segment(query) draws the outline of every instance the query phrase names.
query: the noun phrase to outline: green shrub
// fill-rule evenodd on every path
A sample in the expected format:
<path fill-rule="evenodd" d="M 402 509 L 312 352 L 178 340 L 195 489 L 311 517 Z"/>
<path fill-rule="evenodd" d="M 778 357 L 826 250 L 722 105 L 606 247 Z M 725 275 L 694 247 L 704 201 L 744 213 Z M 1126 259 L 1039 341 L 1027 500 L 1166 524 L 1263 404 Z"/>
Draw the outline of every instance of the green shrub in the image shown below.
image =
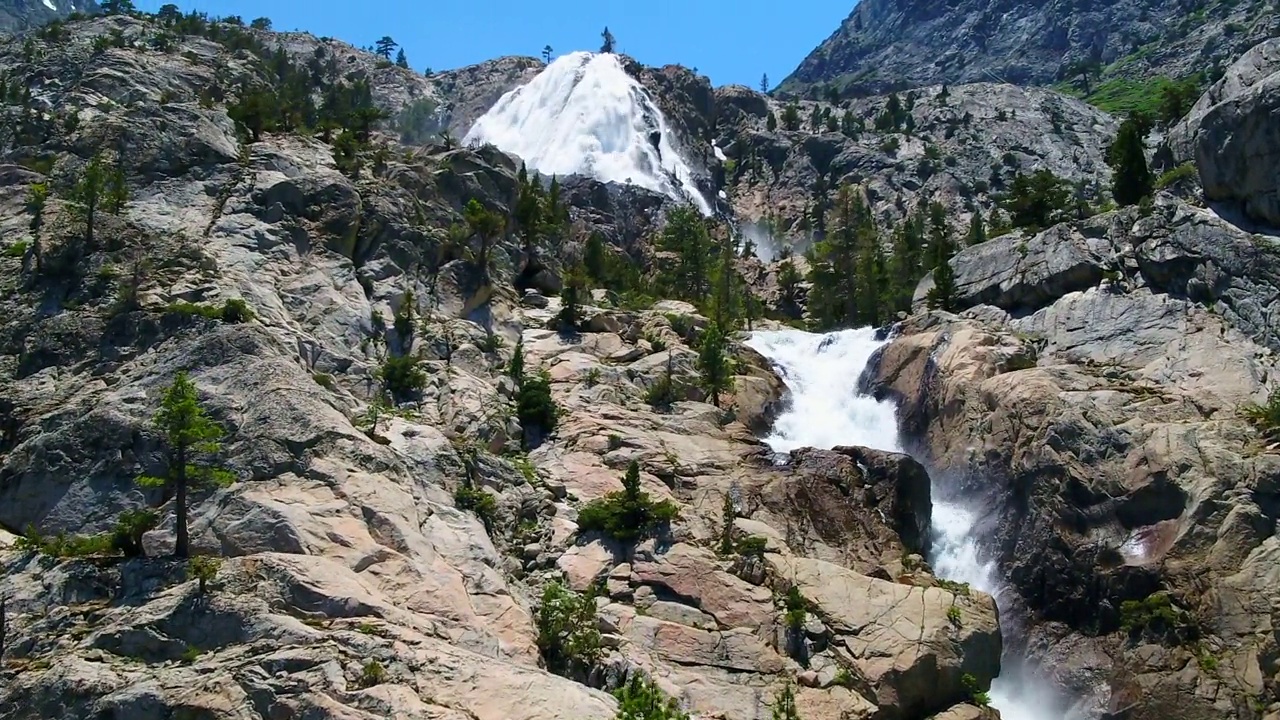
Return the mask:
<path fill-rule="evenodd" d="M 679 400 L 672 372 L 669 369 L 661 376 L 645 391 L 644 400 L 650 406 L 657 409 L 668 408 Z"/>
<path fill-rule="evenodd" d="M 172 303 L 166 307 L 166 312 L 188 316 L 197 316 L 232 324 L 238 324 L 247 322 L 253 319 L 255 315 L 244 300 L 239 298 L 226 299 L 221 306 L 193 303 L 182 301 Z"/>
<path fill-rule="evenodd" d="M 336 385 L 332 376 L 326 373 L 313 373 L 312 377 L 315 382 L 328 390 L 333 391 L 336 389 Z"/>
<path fill-rule="evenodd" d="M 468 510 L 474 512 L 488 531 L 492 531 L 492 525 L 496 518 L 497 506 L 495 498 L 489 493 L 468 485 L 461 485 L 455 493 L 454 498 L 456 507 L 461 510 Z"/>
<path fill-rule="evenodd" d="M 6 257 L 13 258 L 20 258 L 24 257 L 30 245 L 29 241 L 21 240 L 5 248 L 1 254 Z"/>
<path fill-rule="evenodd" d="M 589 503 L 580 510 L 578 519 L 579 531 L 584 532 L 598 531 L 620 542 L 631 543 L 648 536 L 679 517 L 679 510 L 675 504 L 667 500 L 655 501 L 641 489 L 638 463 L 631 461 L 623 481 L 624 491 L 609 494 L 604 498 Z"/>
<path fill-rule="evenodd" d="M 371 659 L 366 662 L 362 668 L 358 683 L 361 688 L 369 688 L 386 682 L 388 677 L 387 672 L 380 662 Z"/>
<path fill-rule="evenodd" d="M 841 667 L 837 672 L 834 679 L 834 684 L 842 687 L 851 688 L 853 685 L 853 677 L 851 672 L 845 667 Z"/>
<path fill-rule="evenodd" d="M 990 698 L 988 693 L 980 689 L 980 685 L 975 676 L 967 673 L 961 677 L 962 684 L 967 692 L 970 694 L 972 703 L 980 707 L 985 707 L 990 705 Z"/>
<path fill-rule="evenodd" d="M 1141 600 L 1129 600 L 1121 603 L 1120 612 L 1121 628 L 1132 635 L 1139 635 L 1148 631 L 1159 634 L 1166 634 L 1176 632 L 1186 627 L 1187 623 L 1183 613 L 1174 606 L 1168 594 L 1163 592 L 1156 592 Z"/>
<path fill-rule="evenodd" d="M 386 391 L 390 392 L 394 398 L 401 399 L 412 396 L 422 390 L 426 384 L 426 376 L 420 366 L 421 362 L 418 357 L 409 355 L 387 357 L 378 371 L 378 377 Z"/>
<path fill-rule="evenodd" d="M 527 450 L 553 431 L 557 425 L 559 412 L 551 392 L 551 380 L 548 372 L 544 371 L 535 376 L 525 376 L 521 382 L 517 398 L 517 415 L 524 434 L 524 443 Z"/>
<path fill-rule="evenodd" d="M 197 647 L 193 645 L 188 645 L 182 654 L 180 659 L 183 664 L 192 664 L 202 655 L 202 651 Z"/>
<path fill-rule="evenodd" d="M 746 557 L 756 556 L 755 557 L 763 556 L 767 547 L 767 539 L 759 536 L 749 536 L 737 541 L 734 547 L 734 552 L 739 555 Z"/>
<path fill-rule="evenodd" d="M 680 710 L 678 703 L 664 694 L 653 681 L 639 673 L 634 673 L 627 684 L 613 692 L 619 703 L 617 712 L 615 716 L 616 720 L 689 720 L 689 715 Z"/>
<path fill-rule="evenodd" d="M 222 559 L 210 556 L 195 556 L 188 561 L 187 570 L 188 577 L 196 579 L 198 583 L 198 591 L 200 595 L 206 595 L 209 583 L 215 579 L 222 566 Z"/>
<path fill-rule="evenodd" d="M 968 597 L 971 593 L 971 589 L 969 583 L 962 583 L 940 578 L 936 578 L 935 582 L 938 587 L 956 595 Z"/>
<path fill-rule="evenodd" d="M 950 622 L 957 627 L 962 627 L 962 617 L 961 612 L 958 606 L 952 604 L 947 611 L 947 617 Z"/>
<path fill-rule="evenodd" d="M 598 661 L 601 654 L 601 638 L 596 619 L 596 604 L 594 596 L 576 593 L 555 581 L 545 586 L 536 615 L 536 625 L 538 632 L 536 643 L 547 669 L 551 672 L 566 676 L 585 676 Z"/>
<path fill-rule="evenodd" d="M 785 606 L 786 612 L 785 617 L 786 625 L 791 631 L 796 632 L 802 630 L 807 621 L 807 614 L 808 602 L 797 587 L 793 585 L 788 591 L 785 597 Z"/>
<path fill-rule="evenodd" d="M 235 324 L 245 323 L 250 321 L 256 316 L 243 298 L 231 298 L 224 301 L 219 313 L 219 319 L 226 323 Z"/>
<path fill-rule="evenodd" d="M 1262 432 L 1265 437 L 1273 439 L 1280 438 L 1280 389 L 1271 393 L 1266 403 L 1261 405 L 1255 404 L 1246 405 L 1242 410 L 1244 416 Z"/>
<path fill-rule="evenodd" d="M 15 544 L 16 549 L 34 552 L 56 558 L 80 557 L 110 554 L 114 551 L 111 534 L 102 534 L 86 536 L 61 534 L 50 537 L 44 535 L 32 525 L 28 525 L 26 532 Z"/>
<path fill-rule="evenodd" d="M 138 557 L 143 554 L 142 545 L 142 536 L 147 532 L 155 528 L 159 522 L 159 516 L 156 511 L 149 509 L 134 509 L 125 511 L 121 514 L 112 533 L 112 547 L 127 557 Z"/>
<path fill-rule="evenodd" d="M 585 382 L 588 387 L 593 387 L 599 383 L 601 376 L 601 368 L 597 367 L 593 367 L 588 370 L 585 378 Z"/>

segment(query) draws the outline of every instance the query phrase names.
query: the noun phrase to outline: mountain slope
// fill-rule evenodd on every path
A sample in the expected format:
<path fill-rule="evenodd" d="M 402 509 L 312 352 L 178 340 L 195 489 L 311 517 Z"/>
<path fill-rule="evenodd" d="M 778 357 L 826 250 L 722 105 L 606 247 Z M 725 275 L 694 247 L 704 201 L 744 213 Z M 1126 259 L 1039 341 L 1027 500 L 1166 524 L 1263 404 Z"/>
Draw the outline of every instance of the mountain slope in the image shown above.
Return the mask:
<path fill-rule="evenodd" d="M 1 0 L 0 5 L 0 33 L 9 34 L 40 26 L 56 19 L 65 17 L 75 12 L 92 13 L 99 11 L 95 0 Z"/>
<path fill-rule="evenodd" d="M 1155 0 L 1058 0 L 1043 3 L 1024 0 L 955 0 L 945 3 L 906 0 L 862 0 L 837 31 L 815 49 L 779 87 L 780 93 L 803 94 L 829 82 L 851 94 L 877 93 L 909 86 L 1000 80 L 1017 84 L 1048 84 L 1062 79 L 1071 62 L 1096 60 L 1106 77 L 1184 76 L 1228 63 L 1261 39 L 1276 35 L 1280 22 L 1275 17 L 1276 0 L 1257 0 L 1166 3 Z"/>

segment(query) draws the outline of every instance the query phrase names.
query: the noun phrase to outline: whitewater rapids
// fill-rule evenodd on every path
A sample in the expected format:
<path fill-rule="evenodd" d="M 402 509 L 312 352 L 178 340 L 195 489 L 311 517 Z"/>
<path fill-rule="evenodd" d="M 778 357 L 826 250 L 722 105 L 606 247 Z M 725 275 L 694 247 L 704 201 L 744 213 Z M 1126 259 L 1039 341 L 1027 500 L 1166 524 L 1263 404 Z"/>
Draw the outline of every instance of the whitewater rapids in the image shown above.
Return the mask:
<path fill-rule="evenodd" d="M 674 144 L 669 124 L 645 88 L 626 72 L 617 55 L 580 52 L 560 56 L 526 84 L 504 94 L 471 128 L 463 140 L 466 145 L 488 143 L 520 157 L 528 167 L 546 175 L 585 175 L 601 181 L 636 185 L 683 202 L 691 202 L 707 217 L 713 210 L 697 188 L 692 170 Z"/>
<path fill-rule="evenodd" d="M 874 352 L 885 343 L 876 340 L 873 328 L 816 334 L 792 330 L 753 333 L 746 343 L 771 361 L 790 392 L 790 406 L 776 419 L 772 433 L 764 439 L 776 452 L 788 452 L 802 446 L 829 449 L 838 446 L 862 446 L 886 451 L 903 452 L 898 430 L 895 405 L 858 393 L 858 379 Z M 1003 587 L 994 563 L 984 557 L 981 539 L 976 536 L 976 514 L 934 478 L 932 492 L 933 568 L 939 577 L 968 584 L 995 597 L 999 606 Z M 1002 676 L 994 681 L 990 693 L 992 704 L 1005 720 L 1062 720 L 1063 712 L 1054 709 L 1058 699 L 1045 682 L 1024 670 L 1024 661 L 1005 655 Z"/>

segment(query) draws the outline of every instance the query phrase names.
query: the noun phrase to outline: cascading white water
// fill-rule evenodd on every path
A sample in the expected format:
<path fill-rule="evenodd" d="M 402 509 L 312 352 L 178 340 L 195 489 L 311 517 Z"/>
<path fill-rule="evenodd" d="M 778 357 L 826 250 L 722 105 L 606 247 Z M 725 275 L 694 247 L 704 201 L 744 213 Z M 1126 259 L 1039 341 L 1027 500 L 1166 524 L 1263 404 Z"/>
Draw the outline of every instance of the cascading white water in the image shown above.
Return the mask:
<path fill-rule="evenodd" d="M 490 110 L 477 120 L 464 138 L 464 144 L 490 143 L 523 159 L 528 167 L 546 175 L 585 175 L 601 181 L 633 184 L 684 202 L 693 202 L 705 216 L 713 211 L 696 186 L 692 170 L 676 148 L 668 123 L 646 89 L 627 73 L 617 55 L 575 52 L 556 58 L 531 81 L 504 94 Z"/>
<path fill-rule="evenodd" d="M 753 333 L 746 343 L 771 361 L 790 390 L 790 406 L 777 418 L 772 434 L 765 440 L 774 451 L 785 452 L 801 447 L 831 448 L 842 445 L 862 446 L 902 453 L 894 405 L 858 393 L 858 379 L 874 352 L 884 343 L 876 340 L 873 329 L 858 329 L 820 335 L 791 330 Z M 933 500 L 934 570 L 940 577 L 969 584 L 999 600 L 1003 587 L 994 563 L 984 559 L 979 538 L 975 535 L 976 516 L 934 479 Z M 993 706 L 1000 710 L 1003 720 L 1063 720 L 1052 689 L 1029 673 L 1024 673 L 1020 660 L 1005 656 L 1005 673 L 994 682 L 990 693 Z"/>

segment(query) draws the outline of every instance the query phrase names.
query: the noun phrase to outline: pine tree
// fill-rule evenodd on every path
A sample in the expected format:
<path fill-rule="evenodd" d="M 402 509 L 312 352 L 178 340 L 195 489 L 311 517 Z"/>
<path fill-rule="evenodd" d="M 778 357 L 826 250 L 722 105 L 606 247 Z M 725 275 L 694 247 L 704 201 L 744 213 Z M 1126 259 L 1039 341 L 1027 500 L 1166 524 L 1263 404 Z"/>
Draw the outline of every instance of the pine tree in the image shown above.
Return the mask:
<path fill-rule="evenodd" d="M 772 111 L 769 111 L 766 122 L 766 127 L 769 132 L 773 132 L 776 131 L 778 124 L 776 116 Z"/>
<path fill-rule="evenodd" d="M 1031 175 L 1017 174 L 1001 204 L 1009 214 L 1013 227 L 1025 227 L 1038 231 L 1062 221 L 1071 205 L 1072 190 L 1070 184 L 1044 167 Z"/>
<path fill-rule="evenodd" d="M 587 278 L 594 287 L 607 286 L 608 280 L 608 257 L 603 237 L 599 232 L 592 232 L 584 245 L 583 258 L 583 269 Z"/>
<path fill-rule="evenodd" d="M 175 540 L 174 556 L 181 558 L 189 556 L 188 493 L 190 488 L 201 486 L 225 486 L 234 482 L 234 476 L 224 469 L 210 463 L 196 463 L 198 456 L 215 454 L 221 449 L 220 440 L 225 434 L 224 429 L 209 417 L 199 402 L 195 387 L 185 372 L 180 372 L 164 393 L 160 408 L 154 419 L 155 426 L 164 436 L 167 444 L 165 474 L 159 477 L 141 476 L 136 483 L 145 487 L 162 487 L 174 490 Z"/>
<path fill-rule="evenodd" d="M 672 262 L 663 263 L 659 271 L 659 284 L 673 296 L 700 306 L 706 302 L 710 291 L 711 261 L 712 246 L 704 219 L 692 206 L 684 205 L 670 211 L 659 241 L 659 249 L 676 255 Z"/>
<path fill-rule="evenodd" d="M 542 53 L 542 58 L 545 64 L 550 64 L 553 52 L 553 48 L 548 44 L 543 47 Z"/>
<path fill-rule="evenodd" d="M 575 268 L 566 273 L 560 295 L 562 306 L 557 318 L 561 332 L 573 333 L 578 331 L 581 320 L 581 296 L 585 288 L 585 281 L 584 274 L 580 268 Z"/>
<path fill-rule="evenodd" d="M 781 120 L 784 129 L 788 131 L 798 131 L 800 127 L 800 111 L 798 105 L 794 102 L 790 102 L 784 108 Z"/>
<path fill-rule="evenodd" d="M 767 94 L 769 90 L 769 79 L 767 73 L 762 75 L 759 87 L 760 94 Z"/>
<path fill-rule="evenodd" d="M 400 48 L 397 55 L 396 60 L 396 65 L 401 68 L 409 68 L 409 64 L 407 60 L 407 57 L 403 48 Z"/>
<path fill-rule="evenodd" d="M 1136 204 L 1153 192 L 1153 182 L 1145 155 L 1145 122 L 1141 119 L 1131 116 L 1121 124 L 1116 139 L 1108 151 L 1108 163 L 1113 171 L 1113 184 L 1112 193 L 1117 204 L 1123 207 Z"/>
<path fill-rule="evenodd" d="M 987 240 L 987 235 L 982 214 L 980 208 L 975 208 L 966 238 L 966 245 L 971 246 L 981 244 Z"/>
<path fill-rule="evenodd" d="M 733 541 L 733 535 L 734 521 L 736 517 L 736 509 L 731 494 L 725 493 L 722 505 L 722 524 L 718 550 L 720 555 L 725 556 L 732 554 L 734 546 Z"/>
<path fill-rule="evenodd" d="M 851 110 L 847 110 L 842 114 L 840 131 L 845 135 L 851 139 L 857 139 L 858 133 L 858 129 L 857 122 Z"/>
<path fill-rule="evenodd" d="M 524 352 L 523 339 L 521 336 L 517 341 L 513 354 L 512 359 L 507 369 L 509 377 L 518 384 L 522 383 L 524 379 Z"/>
<path fill-rule="evenodd" d="M 929 290 L 927 297 L 927 305 L 932 309 L 941 309 L 949 312 L 954 309 L 956 290 L 954 272 L 949 262 L 955 251 L 944 218 L 941 223 L 931 223 L 930 263 L 933 267 L 933 277 L 934 287 Z"/>
<path fill-rule="evenodd" d="M 250 22 L 250 27 L 255 30 L 270 31 L 272 28 L 272 21 L 266 17 L 259 17 Z"/>
<path fill-rule="evenodd" d="M 129 191 L 124 166 L 123 157 L 118 155 L 117 160 L 113 165 L 107 178 L 104 196 L 104 207 L 110 214 L 118 214 L 123 211 L 129 197 Z"/>
<path fill-rule="evenodd" d="M 92 246 L 94 238 L 94 231 L 97 211 L 106 194 L 109 180 L 105 162 L 99 153 L 89 160 L 72 190 L 71 200 L 77 204 L 86 224 L 85 240 L 86 246 Z"/>
<path fill-rule="evenodd" d="M 135 12 L 136 8 L 132 0 L 103 0 L 100 4 L 101 10 L 106 14 L 110 15 L 127 14 Z"/>
<path fill-rule="evenodd" d="M 610 54 L 614 53 L 615 43 L 615 38 L 606 25 L 601 34 L 602 42 L 601 53 Z"/>
<path fill-rule="evenodd" d="M 736 256 L 727 235 L 718 245 L 712 265 L 711 276 L 712 295 L 709 300 L 710 308 L 709 315 L 723 328 L 737 327 L 742 308 L 744 292 L 735 262 Z"/>
<path fill-rule="evenodd" d="M 702 386 L 714 406 L 720 407 L 719 395 L 730 388 L 732 384 L 730 364 L 726 354 L 726 339 L 718 324 L 713 320 L 702 335 L 699 352 L 698 364 Z"/>
<path fill-rule="evenodd" d="M 399 45 L 389 36 L 384 36 L 375 43 L 375 53 L 384 59 L 389 61 L 393 52 Z"/>
<path fill-rule="evenodd" d="M 778 694 L 775 699 L 775 703 L 772 710 L 772 720 L 800 720 L 795 701 L 794 688 L 788 683 Z"/>
<path fill-rule="evenodd" d="M 464 208 L 464 218 L 471 232 L 480 242 L 479 249 L 476 255 L 476 264 L 483 277 L 487 278 L 489 271 L 489 256 L 491 244 L 503 233 L 505 226 L 505 219 L 500 215 L 483 207 L 476 198 L 472 198 Z"/>

